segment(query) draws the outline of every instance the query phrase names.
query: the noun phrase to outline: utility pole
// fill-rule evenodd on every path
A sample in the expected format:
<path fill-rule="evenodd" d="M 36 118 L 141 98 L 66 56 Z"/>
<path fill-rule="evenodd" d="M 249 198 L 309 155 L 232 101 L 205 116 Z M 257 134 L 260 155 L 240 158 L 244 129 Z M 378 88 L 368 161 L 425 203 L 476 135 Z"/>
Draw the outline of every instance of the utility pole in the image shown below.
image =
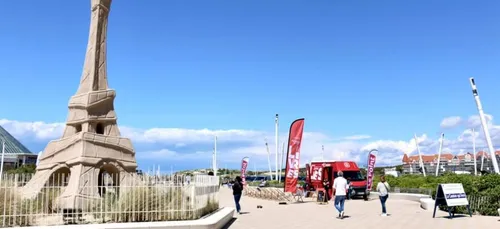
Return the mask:
<path fill-rule="evenodd" d="M 489 153 L 491 157 L 495 173 L 500 174 L 499 166 L 496 157 L 495 153 L 495 149 L 494 149 L 488 127 L 480 99 L 478 93 L 476 85 L 473 77 L 469 78 L 469 79 L 472 89 L 473 94 L 479 114 L 485 138 L 486 141 L 489 149 Z"/>
<path fill-rule="evenodd" d="M 279 149 L 279 117 L 277 113 L 275 116 L 275 170 L 276 168 L 275 174 L 275 178 L 278 179 L 278 163 L 279 157 L 278 159 Z"/>
<path fill-rule="evenodd" d="M 3 176 L 4 159 L 5 151 L 5 139 L 2 143 L 2 151 L 0 165 L 0 183 L 2 182 Z"/>
<path fill-rule="evenodd" d="M 473 149 L 474 165 L 474 175 L 477 176 L 477 161 L 476 157 L 477 157 L 476 151 L 475 136 L 475 130 L 476 129 L 472 128 L 472 136 L 473 140 L 472 138 Z"/>
<path fill-rule="evenodd" d="M 267 139 L 265 139 L 265 143 L 268 156 L 268 160 L 269 170 L 270 180 L 273 180 L 272 166 L 271 165 L 270 153 L 268 144 Z"/>
<path fill-rule="evenodd" d="M 214 141 L 214 146 L 213 163 L 213 168 L 214 176 L 217 176 L 217 169 L 218 171 L 217 164 L 217 136 L 215 136 Z"/>
<path fill-rule="evenodd" d="M 322 156 L 322 162 L 324 162 L 324 145 L 322 145 L 322 153 L 321 158 Z"/>
<path fill-rule="evenodd" d="M 419 156 L 420 166 L 422 170 L 423 176 L 426 177 L 426 173 L 424 164 L 421 152 L 419 148 L 419 144 L 418 141 L 417 136 L 418 135 L 414 134 L 414 137 L 417 150 Z"/>
<path fill-rule="evenodd" d="M 437 164 L 435 174 L 435 176 L 438 176 L 439 174 L 440 167 L 439 169 L 441 157 L 443 144 L 444 140 L 444 133 L 441 134 L 439 150 L 438 155 Z"/>

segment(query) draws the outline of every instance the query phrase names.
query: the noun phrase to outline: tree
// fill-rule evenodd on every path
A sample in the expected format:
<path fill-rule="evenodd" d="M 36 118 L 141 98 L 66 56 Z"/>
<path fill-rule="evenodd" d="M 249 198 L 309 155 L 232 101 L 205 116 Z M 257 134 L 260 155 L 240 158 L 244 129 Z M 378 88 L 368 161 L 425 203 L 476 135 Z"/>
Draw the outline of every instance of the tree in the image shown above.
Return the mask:
<path fill-rule="evenodd" d="M 6 173 L 11 174 L 32 174 L 36 172 L 36 166 L 31 164 L 27 164 L 29 165 L 23 165 L 17 168 L 8 170 L 7 169 Z"/>
<path fill-rule="evenodd" d="M 403 173 L 403 165 L 399 165 L 397 166 L 396 167 L 396 171 L 400 172 L 398 173 Z"/>

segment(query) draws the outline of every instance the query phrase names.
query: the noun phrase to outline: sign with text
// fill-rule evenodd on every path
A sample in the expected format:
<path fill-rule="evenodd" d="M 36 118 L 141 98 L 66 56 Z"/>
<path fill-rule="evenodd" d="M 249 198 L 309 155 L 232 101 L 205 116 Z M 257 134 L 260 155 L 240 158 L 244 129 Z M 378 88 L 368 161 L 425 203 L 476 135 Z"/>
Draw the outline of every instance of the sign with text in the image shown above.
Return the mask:
<path fill-rule="evenodd" d="M 312 165 L 311 172 L 312 173 L 311 178 L 312 181 L 317 181 L 322 182 L 323 178 L 322 179 L 323 170 L 323 166 L 319 165 Z"/>
<path fill-rule="evenodd" d="M 298 179 L 299 179 L 300 151 L 302 139 L 304 124 L 304 118 L 298 119 L 293 122 L 290 127 L 289 137 L 288 142 L 288 148 L 286 164 L 285 173 L 284 192 L 288 192 L 295 193 L 297 189 Z"/>
<path fill-rule="evenodd" d="M 436 209 L 440 206 L 447 206 L 449 215 L 450 218 L 454 216 L 454 213 L 452 213 L 452 209 L 457 206 L 466 206 L 468 210 L 470 216 L 473 217 L 470 209 L 468 200 L 462 184 L 460 183 L 450 183 L 446 184 L 439 184 L 437 188 L 435 200 L 435 204 L 433 218 L 434 218 L 436 213 Z"/>
<path fill-rule="evenodd" d="M 245 185 L 246 183 L 246 174 L 249 161 L 249 158 L 248 157 L 244 157 L 242 160 L 241 167 L 241 172 L 242 184 Z"/>
<path fill-rule="evenodd" d="M 469 203 L 465 192 L 462 184 L 460 183 L 452 183 L 450 184 L 442 184 L 440 185 L 442 189 L 444 196 L 446 200 L 447 206 L 451 207 L 454 206 L 462 206 L 469 205 Z"/>
<path fill-rule="evenodd" d="M 366 190 L 370 190 L 372 189 L 374 174 L 375 165 L 376 161 L 376 156 L 374 153 L 370 152 L 368 157 L 367 170 L 367 185 Z"/>

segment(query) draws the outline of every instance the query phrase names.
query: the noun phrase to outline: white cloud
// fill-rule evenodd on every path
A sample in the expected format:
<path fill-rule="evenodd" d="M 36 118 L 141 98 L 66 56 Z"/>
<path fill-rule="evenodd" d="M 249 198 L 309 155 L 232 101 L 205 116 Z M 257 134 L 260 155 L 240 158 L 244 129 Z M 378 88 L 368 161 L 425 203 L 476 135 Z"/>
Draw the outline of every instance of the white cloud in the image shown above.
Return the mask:
<path fill-rule="evenodd" d="M 354 135 L 352 136 L 348 136 L 343 138 L 343 140 L 362 140 L 369 139 L 372 137 L 368 135 Z"/>
<path fill-rule="evenodd" d="M 165 159 L 177 161 L 186 160 L 194 160 L 204 158 L 202 159 L 207 159 L 211 158 L 211 152 L 198 152 L 185 154 L 174 151 L 167 149 L 159 149 L 161 150 L 142 152 L 138 155 L 138 158 L 161 160 Z"/>
<path fill-rule="evenodd" d="M 469 128 L 478 130 L 483 127 L 482 126 L 481 121 L 479 115 L 474 115 L 469 117 L 466 123 L 466 127 Z M 492 126 L 493 128 L 493 116 L 488 114 L 485 114 L 486 125 L 491 128 Z"/>
<path fill-rule="evenodd" d="M 178 142 L 180 143 L 176 143 L 175 146 L 176 148 L 180 148 L 185 146 L 188 145 L 182 142 Z"/>
<path fill-rule="evenodd" d="M 136 147 L 138 160 L 171 161 L 177 162 L 186 161 L 191 164 L 202 163 L 206 166 L 210 160 L 213 148 L 214 136 L 218 135 L 218 155 L 219 163 L 239 163 L 242 157 L 248 156 L 262 168 L 267 168 L 267 150 L 263 139 L 268 139 L 271 162 L 274 168 L 275 151 L 274 134 L 255 130 L 220 130 L 198 129 L 164 128 L 141 129 L 121 126 L 122 135 L 132 139 Z M 377 165 L 400 164 L 403 153 L 414 154 L 416 150 L 415 140 L 410 133 L 403 139 L 392 140 L 388 139 L 373 139 L 367 135 L 360 135 L 341 137 L 331 137 L 325 134 L 317 132 L 304 132 L 301 150 L 301 159 L 302 165 L 308 161 L 324 158 L 328 160 L 353 160 L 365 164 L 368 151 L 376 148 L 379 152 Z M 63 123 L 28 122 L 0 119 L 0 124 L 12 134 L 23 142 L 37 142 L 45 143 L 61 136 L 64 127 Z M 443 145 L 444 151 L 458 153 L 462 151 L 471 151 L 472 145 L 471 129 L 466 129 L 454 138 L 445 138 Z M 425 133 L 417 137 L 421 152 L 425 154 L 436 153 L 439 146 L 439 136 L 428 137 Z M 476 126 L 476 143 L 478 151 L 487 147 L 477 116 L 472 116 L 462 123 L 466 127 Z M 500 125 L 494 125 L 492 115 L 487 115 L 488 125 L 494 143 L 500 148 Z M 454 117 L 452 122 L 450 117 L 442 121 L 441 126 L 451 127 L 460 122 L 461 118 Z M 287 129 L 281 133 L 279 151 L 282 152 L 282 143 L 287 141 Z M 321 150 L 324 145 L 324 154 Z M 42 149 L 33 149 L 37 151 Z"/>
<path fill-rule="evenodd" d="M 119 127 L 123 135 L 131 138 L 138 142 L 153 143 L 157 143 L 161 142 L 168 143 L 181 143 L 185 145 L 191 143 L 206 143 L 213 142 L 216 135 L 219 142 L 230 141 L 250 141 L 255 138 L 260 136 L 264 133 L 258 131 L 244 130 L 238 130 L 234 129 L 230 130 L 220 130 L 198 129 L 165 128 L 155 128 L 144 130 L 135 128 Z"/>
<path fill-rule="evenodd" d="M 448 129 L 457 127 L 462 124 L 462 118 L 458 116 L 450 116 L 452 117 L 447 117 L 442 120 L 441 125 L 440 123 L 441 128 Z"/>
<path fill-rule="evenodd" d="M 0 125 L 7 129 L 10 133 L 16 137 L 23 138 L 34 138 L 42 140 L 49 140 L 57 138 L 61 136 L 64 128 L 64 123 L 47 123 L 36 121 L 38 122 L 29 122 L 15 121 L 3 119 L 0 119 Z"/>

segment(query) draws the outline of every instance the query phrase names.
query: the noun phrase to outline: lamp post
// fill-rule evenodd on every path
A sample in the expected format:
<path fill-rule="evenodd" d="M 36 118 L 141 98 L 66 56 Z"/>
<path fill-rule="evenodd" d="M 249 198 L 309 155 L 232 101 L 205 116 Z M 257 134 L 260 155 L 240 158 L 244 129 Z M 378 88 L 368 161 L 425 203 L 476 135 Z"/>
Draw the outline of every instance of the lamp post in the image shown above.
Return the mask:
<path fill-rule="evenodd" d="M 494 169 L 497 174 L 500 174 L 498 163 L 496 159 L 495 150 L 492 143 L 491 137 L 489 132 L 488 125 L 487 125 L 484 113 L 475 82 L 473 77 L 469 78 L 469 79 L 472 89 L 473 94 L 479 114 L 479 116 L 481 121 L 482 127 L 488 147 Z"/>

